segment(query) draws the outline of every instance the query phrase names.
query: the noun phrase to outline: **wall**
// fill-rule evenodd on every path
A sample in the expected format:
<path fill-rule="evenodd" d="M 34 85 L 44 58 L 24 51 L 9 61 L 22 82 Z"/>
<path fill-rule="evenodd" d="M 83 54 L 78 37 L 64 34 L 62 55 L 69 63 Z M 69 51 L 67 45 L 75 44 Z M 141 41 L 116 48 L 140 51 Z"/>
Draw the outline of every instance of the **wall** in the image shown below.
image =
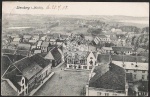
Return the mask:
<path fill-rule="evenodd" d="M 24 77 L 23 76 L 20 82 L 21 87 L 21 91 L 19 91 L 19 94 L 22 94 L 24 91 L 24 95 L 27 95 L 28 93 L 28 85 L 25 85 L 25 81 L 26 81 Z M 27 89 L 27 94 L 26 92 Z M 23 81 L 24 81 L 24 82 L 23 83 Z M 23 87 L 24 87 L 24 88 L 23 89 Z"/>
<path fill-rule="evenodd" d="M 89 94 L 88 92 L 89 96 L 126 96 L 125 92 L 123 93 L 118 93 L 114 91 L 110 92 L 106 91 L 105 89 L 101 90 L 91 89 L 91 87 L 89 87 L 89 92 L 88 90 Z M 86 96 L 87 96 L 87 95 L 86 94 Z"/>
<path fill-rule="evenodd" d="M 41 72 L 42 76 L 42 78 L 43 80 L 46 76 L 46 70 L 48 75 L 49 75 L 51 71 L 51 64 L 50 64 L 44 68 Z"/>
<path fill-rule="evenodd" d="M 144 80 L 147 81 L 148 80 L 148 76 L 147 78 L 148 74 L 148 70 L 147 72 L 146 70 L 144 74 L 141 70 L 136 70 L 136 72 L 133 71 L 135 70 L 126 70 L 127 73 L 132 73 L 133 77 L 133 81 L 138 81 L 142 79 L 142 75 L 144 75 Z M 136 75 L 136 78 L 134 78 L 134 75 Z"/>
<path fill-rule="evenodd" d="M 92 64 L 88 63 L 92 60 L 93 61 L 93 65 L 95 65 L 96 59 L 93 53 L 91 52 L 87 58 L 87 65 L 90 66 Z M 92 57 L 94 59 L 89 59 Z M 89 68 L 89 67 L 88 66 L 88 68 Z"/>

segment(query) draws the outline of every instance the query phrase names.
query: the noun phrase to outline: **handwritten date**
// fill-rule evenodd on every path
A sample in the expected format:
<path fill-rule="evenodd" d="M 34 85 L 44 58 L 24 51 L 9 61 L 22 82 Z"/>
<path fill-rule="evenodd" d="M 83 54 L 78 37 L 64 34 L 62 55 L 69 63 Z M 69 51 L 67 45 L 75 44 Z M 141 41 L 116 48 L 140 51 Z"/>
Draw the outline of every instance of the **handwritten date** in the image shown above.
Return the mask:
<path fill-rule="evenodd" d="M 64 10 L 68 9 L 68 6 L 60 5 L 50 5 L 50 4 L 45 8 L 47 9 L 51 9 L 60 10 Z"/>

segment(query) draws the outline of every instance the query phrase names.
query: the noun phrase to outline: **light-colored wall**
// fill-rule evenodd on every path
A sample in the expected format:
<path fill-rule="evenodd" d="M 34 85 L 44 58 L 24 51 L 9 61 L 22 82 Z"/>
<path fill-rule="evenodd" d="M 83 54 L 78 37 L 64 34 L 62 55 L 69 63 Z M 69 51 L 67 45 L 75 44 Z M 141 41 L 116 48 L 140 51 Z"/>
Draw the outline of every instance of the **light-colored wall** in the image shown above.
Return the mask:
<path fill-rule="evenodd" d="M 21 84 L 20 83 L 21 87 L 21 91 L 19 91 L 19 93 L 20 95 L 23 91 L 25 96 L 26 94 L 26 89 L 28 89 L 28 84 L 26 87 L 25 82 L 25 78 L 23 76 L 20 82 Z M 21 82 L 24 80 L 24 83 Z M 24 85 L 24 90 L 23 88 Z"/>
<path fill-rule="evenodd" d="M 42 79 L 44 79 L 46 75 L 46 70 L 48 74 L 51 72 L 51 64 L 50 64 L 44 68 L 41 72 L 42 76 Z"/>
<path fill-rule="evenodd" d="M 91 51 L 89 55 L 87 58 L 87 65 L 90 66 L 90 63 L 88 63 L 92 60 L 93 61 L 93 65 L 95 65 L 96 59 L 93 53 Z M 92 57 L 94 59 L 89 59 Z"/>
<path fill-rule="evenodd" d="M 147 78 L 148 74 L 148 70 L 147 72 L 146 70 L 144 74 L 141 70 L 136 70 L 136 72 L 133 71 L 135 70 L 126 70 L 127 73 L 132 73 L 133 77 L 133 81 L 138 81 L 142 79 L 142 75 L 144 75 L 144 80 L 147 81 L 148 79 L 147 80 L 148 76 Z M 136 75 L 136 78 L 134 78 L 134 75 Z"/>
<path fill-rule="evenodd" d="M 90 86 L 87 92 L 89 92 L 85 95 L 88 96 L 126 96 L 125 92 L 121 93 L 118 93 L 114 91 L 110 92 L 109 90 L 109 92 L 104 89 L 102 90 L 90 89 Z M 107 92 L 108 95 L 106 95 Z"/>

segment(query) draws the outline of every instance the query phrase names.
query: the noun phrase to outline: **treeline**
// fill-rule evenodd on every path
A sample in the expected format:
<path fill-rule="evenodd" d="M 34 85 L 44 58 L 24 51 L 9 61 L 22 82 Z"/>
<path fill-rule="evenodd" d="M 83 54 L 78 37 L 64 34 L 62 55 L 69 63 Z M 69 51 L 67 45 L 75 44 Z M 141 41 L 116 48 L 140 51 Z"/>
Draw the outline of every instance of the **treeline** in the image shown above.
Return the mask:
<path fill-rule="evenodd" d="M 133 32 L 140 33 L 141 31 L 141 29 L 137 27 L 133 26 L 120 26 L 122 27 L 118 27 L 124 32 Z"/>
<path fill-rule="evenodd" d="M 143 28 L 141 33 L 145 33 L 143 32 L 149 33 L 149 27 L 144 27 L 146 28 Z"/>
<path fill-rule="evenodd" d="M 100 29 L 95 29 L 91 28 L 86 31 L 89 33 L 91 33 L 92 36 L 96 36 L 102 34 L 103 34 L 102 29 L 98 28 Z"/>

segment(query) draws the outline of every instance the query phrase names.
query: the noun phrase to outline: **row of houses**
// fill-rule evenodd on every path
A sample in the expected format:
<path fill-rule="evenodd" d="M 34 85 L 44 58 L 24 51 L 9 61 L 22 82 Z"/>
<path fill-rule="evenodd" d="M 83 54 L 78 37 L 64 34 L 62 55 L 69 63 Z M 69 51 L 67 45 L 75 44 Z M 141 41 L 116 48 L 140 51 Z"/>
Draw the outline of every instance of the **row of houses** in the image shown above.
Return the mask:
<path fill-rule="evenodd" d="M 23 58 L 22 59 L 17 61 L 9 66 L 8 68 L 2 76 L 2 84 L 6 89 L 7 90 L 2 89 L 1 93 L 3 94 L 1 95 L 9 95 L 11 91 L 12 92 L 13 92 L 14 95 L 22 96 L 29 95 L 31 92 L 33 90 L 41 84 L 46 77 L 48 77 L 51 72 L 51 66 L 52 66 L 51 62 L 47 60 L 40 56 L 40 55 L 37 54 L 32 56 Z M 10 91 L 6 91 L 9 90 L 11 90 Z"/>
<path fill-rule="evenodd" d="M 115 55 L 105 55 L 99 54 L 97 57 L 97 62 L 96 64 L 89 75 L 89 81 L 87 85 L 86 86 L 86 96 L 130 96 L 148 96 L 148 86 L 147 88 L 148 82 L 148 58 L 141 56 L 136 57 L 134 56 L 127 55 L 123 56 Z M 144 58 L 146 59 L 141 59 Z"/>
<path fill-rule="evenodd" d="M 117 46 L 125 46 L 126 44 L 126 39 L 128 38 L 124 36 L 126 35 L 118 34 L 120 35 L 108 34 L 106 35 L 99 35 L 94 38 L 94 40 L 93 40 L 96 45 L 104 43 L 112 43 L 116 45 Z"/>

